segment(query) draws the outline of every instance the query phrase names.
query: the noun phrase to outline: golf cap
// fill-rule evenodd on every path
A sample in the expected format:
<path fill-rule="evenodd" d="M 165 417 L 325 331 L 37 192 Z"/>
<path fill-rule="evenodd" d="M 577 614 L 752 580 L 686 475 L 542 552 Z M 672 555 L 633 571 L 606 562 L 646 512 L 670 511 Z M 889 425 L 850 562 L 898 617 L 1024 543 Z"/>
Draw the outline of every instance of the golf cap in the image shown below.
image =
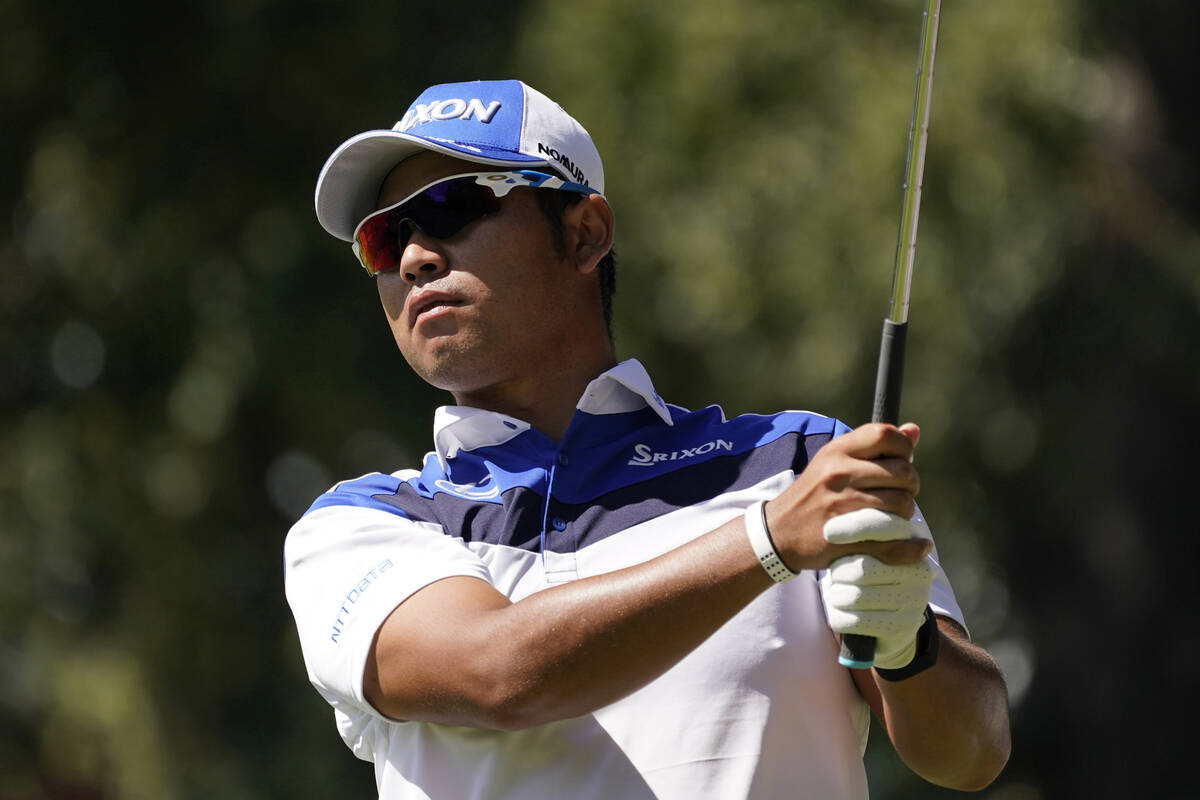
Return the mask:
<path fill-rule="evenodd" d="M 424 90 L 391 129 L 368 130 L 343 142 L 326 161 L 316 184 L 315 203 L 318 220 L 324 229 L 339 239 L 351 241 L 356 225 L 376 208 L 378 193 L 386 176 L 396 164 L 427 149 L 484 165 L 517 168 L 551 167 L 568 179 L 604 192 L 603 168 L 599 154 L 586 130 L 551 99 L 516 79 L 439 84 Z"/>

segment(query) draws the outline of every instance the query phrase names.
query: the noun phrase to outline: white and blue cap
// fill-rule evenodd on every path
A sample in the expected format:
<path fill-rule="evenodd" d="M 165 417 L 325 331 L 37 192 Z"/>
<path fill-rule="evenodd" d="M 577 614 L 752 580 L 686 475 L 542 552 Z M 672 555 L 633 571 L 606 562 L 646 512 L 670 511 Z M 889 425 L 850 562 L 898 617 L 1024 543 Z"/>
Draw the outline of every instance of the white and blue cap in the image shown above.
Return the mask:
<path fill-rule="evenodd" d="M 318 178 L 315 195 L 316 214 L 322 227 L 335 237 L 351 242 L 356 225 L 375 209 L 378 193 L 386 176 L 397 163 L 427 149 L 481 164 L 519 168 L 550 167 L 571 181 L 584 184 L 604 193 L 603 163 L 587 131 L 550 98 L 516 79 L 439 84 L 425 90 L 390 130 L 369 130 L 344 141 L 327 160 Z"/>

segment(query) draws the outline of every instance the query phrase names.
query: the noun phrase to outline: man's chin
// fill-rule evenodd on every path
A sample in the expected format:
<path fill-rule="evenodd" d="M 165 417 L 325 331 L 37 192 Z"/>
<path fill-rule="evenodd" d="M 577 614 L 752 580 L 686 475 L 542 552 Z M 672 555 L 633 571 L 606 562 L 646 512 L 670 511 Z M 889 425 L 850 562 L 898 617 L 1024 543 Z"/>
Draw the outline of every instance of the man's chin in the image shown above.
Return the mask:
<path fill-rule="evenodd" d="M 482 390 L 498 381 L 496 362 L 481 358 L 468 358 L 460 353 L 443 353 L 439 357 L 422 359 L 420 362 L 408 361 L 409 365 L 418 376 L 429 385 L 456 395 L 475 392 Z"/>

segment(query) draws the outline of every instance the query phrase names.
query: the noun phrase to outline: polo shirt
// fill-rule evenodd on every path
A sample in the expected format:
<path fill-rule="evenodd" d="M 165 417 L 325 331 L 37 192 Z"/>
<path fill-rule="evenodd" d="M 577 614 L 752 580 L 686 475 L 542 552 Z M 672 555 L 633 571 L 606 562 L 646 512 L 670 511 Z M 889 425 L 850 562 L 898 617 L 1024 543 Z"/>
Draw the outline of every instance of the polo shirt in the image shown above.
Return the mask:
<path fill-rule="evenodd" d="M 371 474 L 338 484 L 319 497 L 289 532 L 285 545 L 285 583 L 310 681 L 333 709 L 338 731 L 355 756 L 374 763 L 380 798 L 605 798 L 866 798 L 867 784 L 862 761 L 870 715 L 847 670 L 837 664 L 837 644 L 824 615 L 821 574 L 808 571 L 761 594 L 682 660 L 643 688 L 593 713 L 516 732 L 390 720 L 365 700 L 361 676 L 374 634 L 392 609 L 423 587 L 448 576 L 472 576 L 486 581 L 515 602 L 546 588 L 644 562 L 717 528 L 756 501 L 781 494 L 822 445 L 850 428 L 834 419 L 802 410 L 727 419 L 718 406 L 692 411 L 663 402 L 641 364 L 629 359 L 590 383 L 561 442 L 555 442 L 519 419 L 468 407 L 443 407 L 435 415 L 434 446 L 420 469 Z M 929 557 L 935 573 L 930 603 L 936 613 L 964 621 L 935 553 Z"/>

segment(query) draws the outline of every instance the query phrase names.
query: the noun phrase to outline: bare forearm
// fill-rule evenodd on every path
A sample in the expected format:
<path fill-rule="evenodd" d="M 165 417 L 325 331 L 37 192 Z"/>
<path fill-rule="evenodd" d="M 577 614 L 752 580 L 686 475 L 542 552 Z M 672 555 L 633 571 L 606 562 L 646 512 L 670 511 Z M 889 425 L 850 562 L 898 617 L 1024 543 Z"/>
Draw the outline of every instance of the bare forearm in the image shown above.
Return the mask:
<path fill-rule="evenodd" d="M 946 787 L 967 790 L 981 789 L 993 781 L 1007 761 L 1010 749 L 1009 715 L 1006 688 L 998 667 L 986 652 L 970 643 L 953 623 L 940 620 L 941 640 L 937 665 L 899 683 L 872 677 L 879 694 L 882 720 L 898 753 L 908 766 L 927 780 Z"/>
<path fill-rule="evenodd" d="M 411 673 L 415 666 L 395 659 L 402 654 L 379 645 L 378 663 L 402 666 L 398 671 L 366 674 L 369 689 L 372 678 L 379 683 L 379 695 L 370 698 L 383 712 L 403 718 L 508 729 L 515 729 L 584 714 L 622 698 L 664 673 L 771 584 L 748 544 L 740 517 L 705 536 L 642 565 L 540 591 L 520 601 L 465 618 L 453 638 L 445 641 L 458 651 L 438 660 L 461 665 L 455 676 Z M 403 686 L 417 684 L 427 687 L 420 697 L 405 696 Z"/>
<path fill-rule="evenodd" d="M 521 680 L 513 710 L 519 709 L 521 723 L 535 724 L 541 721 L 578 715 L 614 702 L 656 678 L 688 654 L 772 583 L 752 555 L 739 519 L 712 534 L 643 565 L 538 593 L 500 613 L 507 617 L 500 627 L 521 642 L 518 647 L 508 649 Z"/>

